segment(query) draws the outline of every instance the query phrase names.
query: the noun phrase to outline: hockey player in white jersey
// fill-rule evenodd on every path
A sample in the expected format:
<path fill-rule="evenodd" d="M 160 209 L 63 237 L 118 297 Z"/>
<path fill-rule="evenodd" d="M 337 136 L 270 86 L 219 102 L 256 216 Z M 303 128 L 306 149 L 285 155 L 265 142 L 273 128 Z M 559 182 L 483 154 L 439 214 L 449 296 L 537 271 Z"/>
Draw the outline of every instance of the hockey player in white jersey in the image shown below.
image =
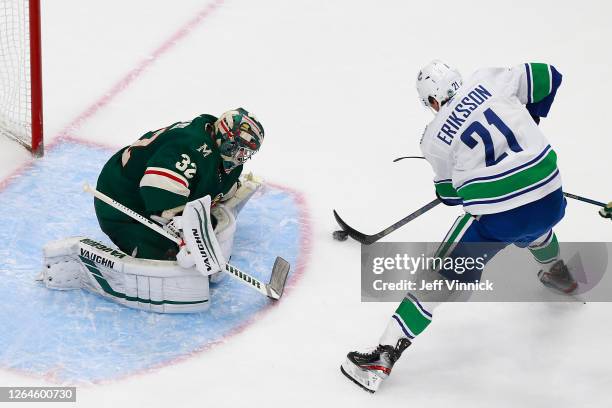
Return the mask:
<path fill-rule="evenodd" d="M 509 68 L 489 68 L 478 70 L 464 82 L 458 71 L 442 61 L 434 60 L 418 73 L 416 85 L 419 96 L 424 105 L 434 111 L 435 117 L 426 128 L 420 144 L 424 156 L 433 168 L 436 194 L 446 205 L 462 205 L 465 211 L 452 225 L 436 255 L 442 258 L 462 256 L 462 243 L 486 243 L 486 260 L 510 244 L 528 248 L 540 265 L 538 276 L 543 284 L 565 293 L 572 293 L 578 285 L 559 255 L 559 245 L 552 228 L 563 218 L 566 204 L 563 194 L 556 153 L 538 127 L 540 117 L 547 117 L 563 76 L 550 64 L 528 63 Z M 431 322 L 436 303 L 426 303 L 427 299 L 419 299 L 409 292 L 391 318 L 375 350 L 371 352 L 350 352 L 340 368 L 345 375 L 368 391 L 376 391 L 402 353 Z M 434 271 L 444 279 L 474 282 L 480 279 L 483 270 L 476 268 L 461 275 L 452 270 Z"/>

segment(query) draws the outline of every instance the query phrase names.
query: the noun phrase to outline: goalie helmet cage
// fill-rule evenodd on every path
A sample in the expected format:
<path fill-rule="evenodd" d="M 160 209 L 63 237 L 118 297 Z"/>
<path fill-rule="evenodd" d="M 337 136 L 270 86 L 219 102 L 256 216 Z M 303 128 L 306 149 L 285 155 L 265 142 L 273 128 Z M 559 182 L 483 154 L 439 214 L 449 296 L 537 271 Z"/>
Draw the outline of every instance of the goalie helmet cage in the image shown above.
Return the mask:
<path fill-rule="evenodd" d="M 0 134 L 7 136 L 23 145 L 35 155 L 39 157 L 43 155 L 43 126 L 42 93 L 41 40 L 40 15 L 40 0 L 0 0 Z"/>

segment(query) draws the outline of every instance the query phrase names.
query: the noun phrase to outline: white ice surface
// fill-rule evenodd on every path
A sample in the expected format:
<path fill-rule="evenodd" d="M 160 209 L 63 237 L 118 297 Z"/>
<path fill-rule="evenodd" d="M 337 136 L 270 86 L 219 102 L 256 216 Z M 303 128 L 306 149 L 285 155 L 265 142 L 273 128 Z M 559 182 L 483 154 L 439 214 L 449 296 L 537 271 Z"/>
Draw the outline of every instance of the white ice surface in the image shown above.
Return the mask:
<path fill-rule="evenodd" d="M 431 173 L 427 163 L 390 162 L 395 156 L 418 152 L 418 140 L 430 114 L 418 105 L 413 82 L 419 67 L 437 56 L 454 63 L 466 75 L 480 66 L 507 66 L 527 61 L 553 62 L 565 76 L 550 117 L 541 124 L 559 155 L 565 190 L 607 201 L 612 194 L 608 181 L 612 143 L 607 126 L 609 97 L 612 93 L 611 4 L 605 1 L 421 2 L 389 1 L 262 1 L 228 0 L 107 104 L 70 133 L 74 137 L 121 147 L 150 129 L 203 112 L 217 114 L 240 105 L 256 113 L 266 128 L 266 145 L 248 167 L 269 180 L 301 190 L 307 197 L 311 215 L 313 244 L 309 265 L 300 285 L 264 318 L 227 342 L 182 363 L 115 383 L 78 389 L 78 406 L 109 406 L 298 407 L 314 406 L 455 407 L 605 407 L 612 399 L 610 304 L 457 304 L 441 307 L 433 324 L 406 353 L 376 397 L 360 391 L 339 374 L 338 366 L 348 350 L 375 343 L 395 305 L 359 303 L 359 247 L 353 242 L 337 243 L 330 238 L 335 225 L 330 209 L 337 208 L 347 221 L 371 233 L 397 220 L 432 198 Z M 43 2 L 45 121 L 47 143 L 205 6 L 205 1 L 164 2 L 143 0 L 92 2 L 58 0 Z M 570 201 L 565 219 L 557 229 L 560 240 L 611 241 L 612 225 L 599 219 L 592 206 Z M 439 207 L 388 238 L 392 240 L 439 241 L 459 210 Z M 23 148 L 1 140 L 0 176 L 5 177 L 29 159 Z M 41 385 L 45 382 L 2 371 L 1 385 Z"/>

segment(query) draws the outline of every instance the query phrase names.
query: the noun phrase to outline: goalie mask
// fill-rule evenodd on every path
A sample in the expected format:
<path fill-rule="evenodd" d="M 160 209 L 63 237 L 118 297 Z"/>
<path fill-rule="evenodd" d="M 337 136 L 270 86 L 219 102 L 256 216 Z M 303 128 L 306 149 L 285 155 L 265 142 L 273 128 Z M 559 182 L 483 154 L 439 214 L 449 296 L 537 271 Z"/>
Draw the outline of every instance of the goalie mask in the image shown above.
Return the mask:
<path fill-rule="evenodd" d="M 238 109 L 226 112 L 219 118 L 215 124 L 215 134 L 220 153 L 223 160 L 223 166 L 226 173 L 230 172 L 236 167 L 246 162 L 254 154 L 259 150 L 264 138 L 264 131 L 262 126 L 257 119 L 243 108 Z"/>

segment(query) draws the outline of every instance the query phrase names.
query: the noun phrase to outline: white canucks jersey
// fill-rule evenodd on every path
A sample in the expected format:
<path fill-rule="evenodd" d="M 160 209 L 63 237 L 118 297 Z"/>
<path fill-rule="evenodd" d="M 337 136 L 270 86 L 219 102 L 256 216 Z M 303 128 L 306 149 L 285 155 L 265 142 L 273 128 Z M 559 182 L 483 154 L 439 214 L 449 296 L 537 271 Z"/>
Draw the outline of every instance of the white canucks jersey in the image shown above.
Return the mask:
<path fill-rule="evenodd" d="M 552 65 L 530 63 L 510 68 L 493 68 L 481 69 L 468 78 L 452 99 L 445 104 L 426 128 L 421 143 L 422 153 L 432 166 L 435 173 L 434 183 L 439 196 L 448 204 L 462 204 L 467 212 L 475 215 L 496 213 L 512 209 L 539 199 L 561 187 L 561 180 L 557 166 L 556 154 L 530 114 L 537 116 L 546 116 L 561 80 L 561 76 Z"/>

